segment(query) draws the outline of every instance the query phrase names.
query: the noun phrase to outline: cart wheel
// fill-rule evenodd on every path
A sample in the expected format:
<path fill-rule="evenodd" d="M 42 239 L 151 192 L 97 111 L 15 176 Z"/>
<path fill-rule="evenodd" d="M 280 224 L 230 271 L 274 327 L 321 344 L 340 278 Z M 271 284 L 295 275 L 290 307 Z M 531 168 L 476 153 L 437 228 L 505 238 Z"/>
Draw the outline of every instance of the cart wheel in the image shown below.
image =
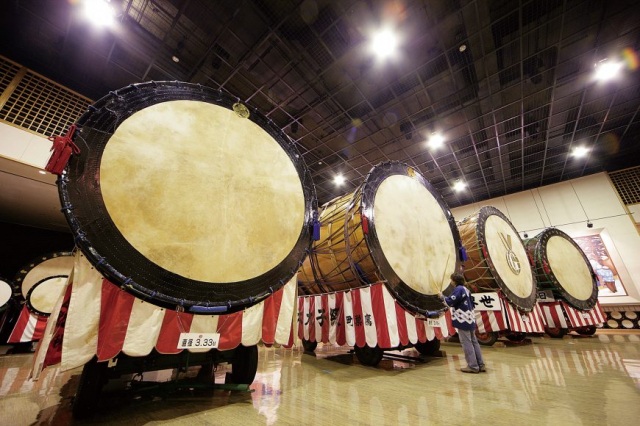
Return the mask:
<path fill-rule="evenodd" d="M 250 385 L 255 378 L 257 372 L 258 360 L 258 350 L 257 345 L 247 347 L 240 345 L 234 351 L 231 363 L 232 367 L 232 371 L 225 379 L 225 383 L 236 384 L 245 384 Z"/>
<path fill-rule="evenodd" d="M 593 326 L 587 326 L 576 329 L 576 332 L 581 335 L 589 336 L 593 336 L 596 332 L 596 326 L 595 326 L 591 325 Z"/>
<path fill-rule="evenodd" d="M 314 352 L 317 346 L 317 342 L 313 341 L 314 342 L 306 340 L 303 339 L 302 342 L 303 347 L 305 352 Z"/>
<path fill-rule="evenodd" d="M 432 340 L 428 340 L 424 342 L 417 342 L 414 346 L 417 351 L 421 354 L 427 356 L 435 354 L 440 348 L 440 340 L 435 338 Z"/>
<path fill-rule="evenodd" d="M 84 366 L 82 371 L 79 384 L 73 401 L 72 412 L 74 418 L 79 419 L 87 418 L 94 414 L 96 408 L 98 403 L 101 391 L 108 380 L 107 374 L 108 370 L 108 363 L 104 362 L 98 363 L 95 357 Z"/>
<path fill-rule="evenodd" d="M 494 345 L 498 338 L 498 334 L 497 332 L 493 332 L 479 333 L 476 329 L 476 335 L 479 344 L 487 346 L 491 346 Z"/>
<path fill-rule="evenodd" d="M 376 366 L 381 360 L 383 356 L 384 351 L 377 346 L 373 348 L 367 346 L 361 347 L 354 346 L 354 350 L 357 358 L 362 365 L 372 366 Z"/>
<path fill-rule="evenodd" d="M 526 333 L 520 332 L 511 332 L 506 335 L 507 339 L 513 342 L 520 342 L 524 341 L 526 337 Z"/>
<path fill-rule="evenodd" d="M 568 333 L 568 329 L 567 329 L 556 327 L 553 328 L 545 327 L 545 333 L 551 337 L 552 338 L 557 338 L 561 339 L 565 335 Z"/>

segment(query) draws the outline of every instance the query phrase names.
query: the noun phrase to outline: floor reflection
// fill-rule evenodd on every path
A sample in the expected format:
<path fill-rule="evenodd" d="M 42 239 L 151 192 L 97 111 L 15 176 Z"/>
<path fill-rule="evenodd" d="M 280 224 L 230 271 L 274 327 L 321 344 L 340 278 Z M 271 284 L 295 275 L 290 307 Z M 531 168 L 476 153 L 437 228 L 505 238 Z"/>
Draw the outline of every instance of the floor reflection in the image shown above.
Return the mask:
<path fill-rule="evenodd" d="M 249 393 L 214 390 L 183 389 L 175 391 L 132 392 L 124 390 L 124 382 L 111 385 L 104 395 L 98 415 L 90 423 L 143 425 L 148 424 L 322 424 L 462 424 L 488 422 L 495 424 L 635 424 L 640 413 L 637 403 L 640 389 L 640 334 L 600 331 L 594 337 L 566 336 L 561 340 L 534 336 L 529 344 L 519 345 L 504 344 L 483 348 L 488 370 L 486 374 L 463 374 L 459 370 L 465 363 L 459 343 L 442 343 L 443 356 L 422 358 L 412 349 L 393 353 L 374 368 L 360 365 L 354 355 L 345 347 L 319 346 L 315 354 L 306 354 L 297 349 L 260 348 L 258 374 Z M 28 379 L 31 362 L 31 354 L 0 356 L 0 424 L 22 425 L 73 424 L 70 408 L 79 377 L 79 369 L 63 372 L 49 368 L 37 383 Z M 222 380 L 226 372 L 224 368 L 216 372 L 216 380 Z"/>

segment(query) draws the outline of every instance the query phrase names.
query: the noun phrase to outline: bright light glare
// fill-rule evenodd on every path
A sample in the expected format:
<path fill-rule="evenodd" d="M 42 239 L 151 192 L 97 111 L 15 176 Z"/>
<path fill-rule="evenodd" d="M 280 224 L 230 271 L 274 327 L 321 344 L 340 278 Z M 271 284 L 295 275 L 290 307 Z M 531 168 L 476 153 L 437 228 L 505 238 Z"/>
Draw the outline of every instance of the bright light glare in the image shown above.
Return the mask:
<path fill-rule="evenodd" d="M 84 14 L 87 19 L 91 21 L 95 26 L 106 27 L 113 25 L 115 18 L 115 11 L 111 4 L 105 0 L 83 0 Z"/>
<path fill-rule="evenodd" d="M 435 133 L 430 136 L 430 137 L 427 143 L 428 147 L 431 149 L 437 149 L 443 146 L 444 142 L 444 138 L 441 134 Z"/>
<path fill-rule="evenodd" d="M 586 156 L 586 154 L 590 151 L 587 147 L 581 146 L 577 147 L 574 147 L 572 152 L 571 155 L 577 158 L 580 158 Z"/>
<path fill-rule="evenodd" d="M 466 189 L 467 185 L 465 182 L 459 180 L 459 181 L 456 182 L 453 187 L 454 191 L 459 192 L 460 192 Z"/>
<path fill-rule="evenodd" d="M 381 60 L 385 59 L 393 55 L 397 49 L 398 43 L 398 39 L 395 33 L 389 28 L 386 28 L 381 30 L 375 34 L 371 41 L 371 49 L 374 54 Z"/>
<path fill-rule="evenodd" d="M 334 177 L 334 181 L 333 181 L 336 186 L 340 186 L 344 184 L 346 179 L 345 178 L 342 174 L 339 174 Z"/>
<path fill-rule="evenodd" d="M 594 76 L 596 80 L 603 81 L 607 81 L 613 79 L 618 76 L 619 73 L 623 66 L 622 62 L 615 62 L 603 61 L 595 65 L 595 74 Z"/>

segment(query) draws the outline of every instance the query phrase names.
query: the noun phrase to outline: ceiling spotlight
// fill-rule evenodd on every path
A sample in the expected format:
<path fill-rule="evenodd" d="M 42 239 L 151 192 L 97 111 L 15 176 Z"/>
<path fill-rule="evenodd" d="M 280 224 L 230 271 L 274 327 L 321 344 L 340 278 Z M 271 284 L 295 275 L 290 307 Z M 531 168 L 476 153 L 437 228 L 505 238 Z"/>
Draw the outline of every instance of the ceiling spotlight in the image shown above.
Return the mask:
<path fill-rule="evenodd" d="M 441 147 L 444 143 L 444 138 L 441 134 L 437 133 L 433 133 L 430 137 L 427 143 L 428 147 L 432 149 L 437 149 Z"/>
<path fill-rule="evenodd" d="M 601 81 L 608 81 L 613 79 L 617 77 L 619 73 L 623 66 L 622 62 L 610 61 L 606 59 L 595 64 L 595 72 L 594 76 L 596 80 Z"/>
<path fill-rule="evenodd" d="M 180 60 L 177 56 L 173 55 L 172 57 L 172 61 L 176 63 L 179 63 Z"/>
<path fill-rule="evenodd" d="M 574 147 L 572 152 L 571 153 L 572 156 L 576 158 L 580 158 L 584 157 L 589 153 L 590 149 L 584 146 L 577 146 L 579 147 Z"/>
<path fill-rule="evenodd" d="M 523 235 L 524 238 L 528 238 L 528 234 L 525 232 Z"/>
<path fill-rule="evenodd" d="M 341 186 L 345 183 L 346 179 L 345 178 L 342 174 L 339 174 L 335 176 L 333 181 L 336 186 Z"/>
<path fill-rule="evenodd" d="M 376 55 L 378 59 L 383 60 L 393 55 L 396 51 L 398 44 L 398 39 L 395 33 L 389 28 L 384 28 L 377 32 L 372 38 L 370 46 L 371 51 Z"/>
<path fill-rule="evenodd" d="M 95 25 L 99 27 L 108 27 L 114 24 L 115 18 L 115 11 L 109 0 L 84 0 L 83 3 L 84 14 L 87 19 Z"/>
<path fill-rule="evenodd" d="M 461 52 L 461 53 L 465 51 L 467 48 L 466 44 L 463 44 L 459 46 L 459 52 Z"/>
<path fill-rule="evenodd" d="M 593 228 L 593 223 L 589 221 L 587 221 L 587 227 L 589 228 Z"/>
<path fill-rule="evenodd" d="M 453 186 L 453 190 L 456 192 L 460 192 L 466 189 L 467 185 L 466 183 L 461 180 L 458 180 Z"/>

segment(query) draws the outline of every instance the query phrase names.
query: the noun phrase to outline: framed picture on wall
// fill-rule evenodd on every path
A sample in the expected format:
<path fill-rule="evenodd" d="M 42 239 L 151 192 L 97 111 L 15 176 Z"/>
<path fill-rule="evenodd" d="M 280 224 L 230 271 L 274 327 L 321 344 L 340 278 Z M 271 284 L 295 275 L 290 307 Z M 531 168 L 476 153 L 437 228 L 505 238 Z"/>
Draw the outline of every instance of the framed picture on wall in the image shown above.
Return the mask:
<path fill-rule="evenodd" d="M 627 293 L 619 275 L 618 271 L 600 234 L 595 234 L 586 236 L 574 237 L 574 241 L 579 245 L 587 257 L 592 267 L 598 278 L 598 297 L 622 296 L 626 296 Z"/>

